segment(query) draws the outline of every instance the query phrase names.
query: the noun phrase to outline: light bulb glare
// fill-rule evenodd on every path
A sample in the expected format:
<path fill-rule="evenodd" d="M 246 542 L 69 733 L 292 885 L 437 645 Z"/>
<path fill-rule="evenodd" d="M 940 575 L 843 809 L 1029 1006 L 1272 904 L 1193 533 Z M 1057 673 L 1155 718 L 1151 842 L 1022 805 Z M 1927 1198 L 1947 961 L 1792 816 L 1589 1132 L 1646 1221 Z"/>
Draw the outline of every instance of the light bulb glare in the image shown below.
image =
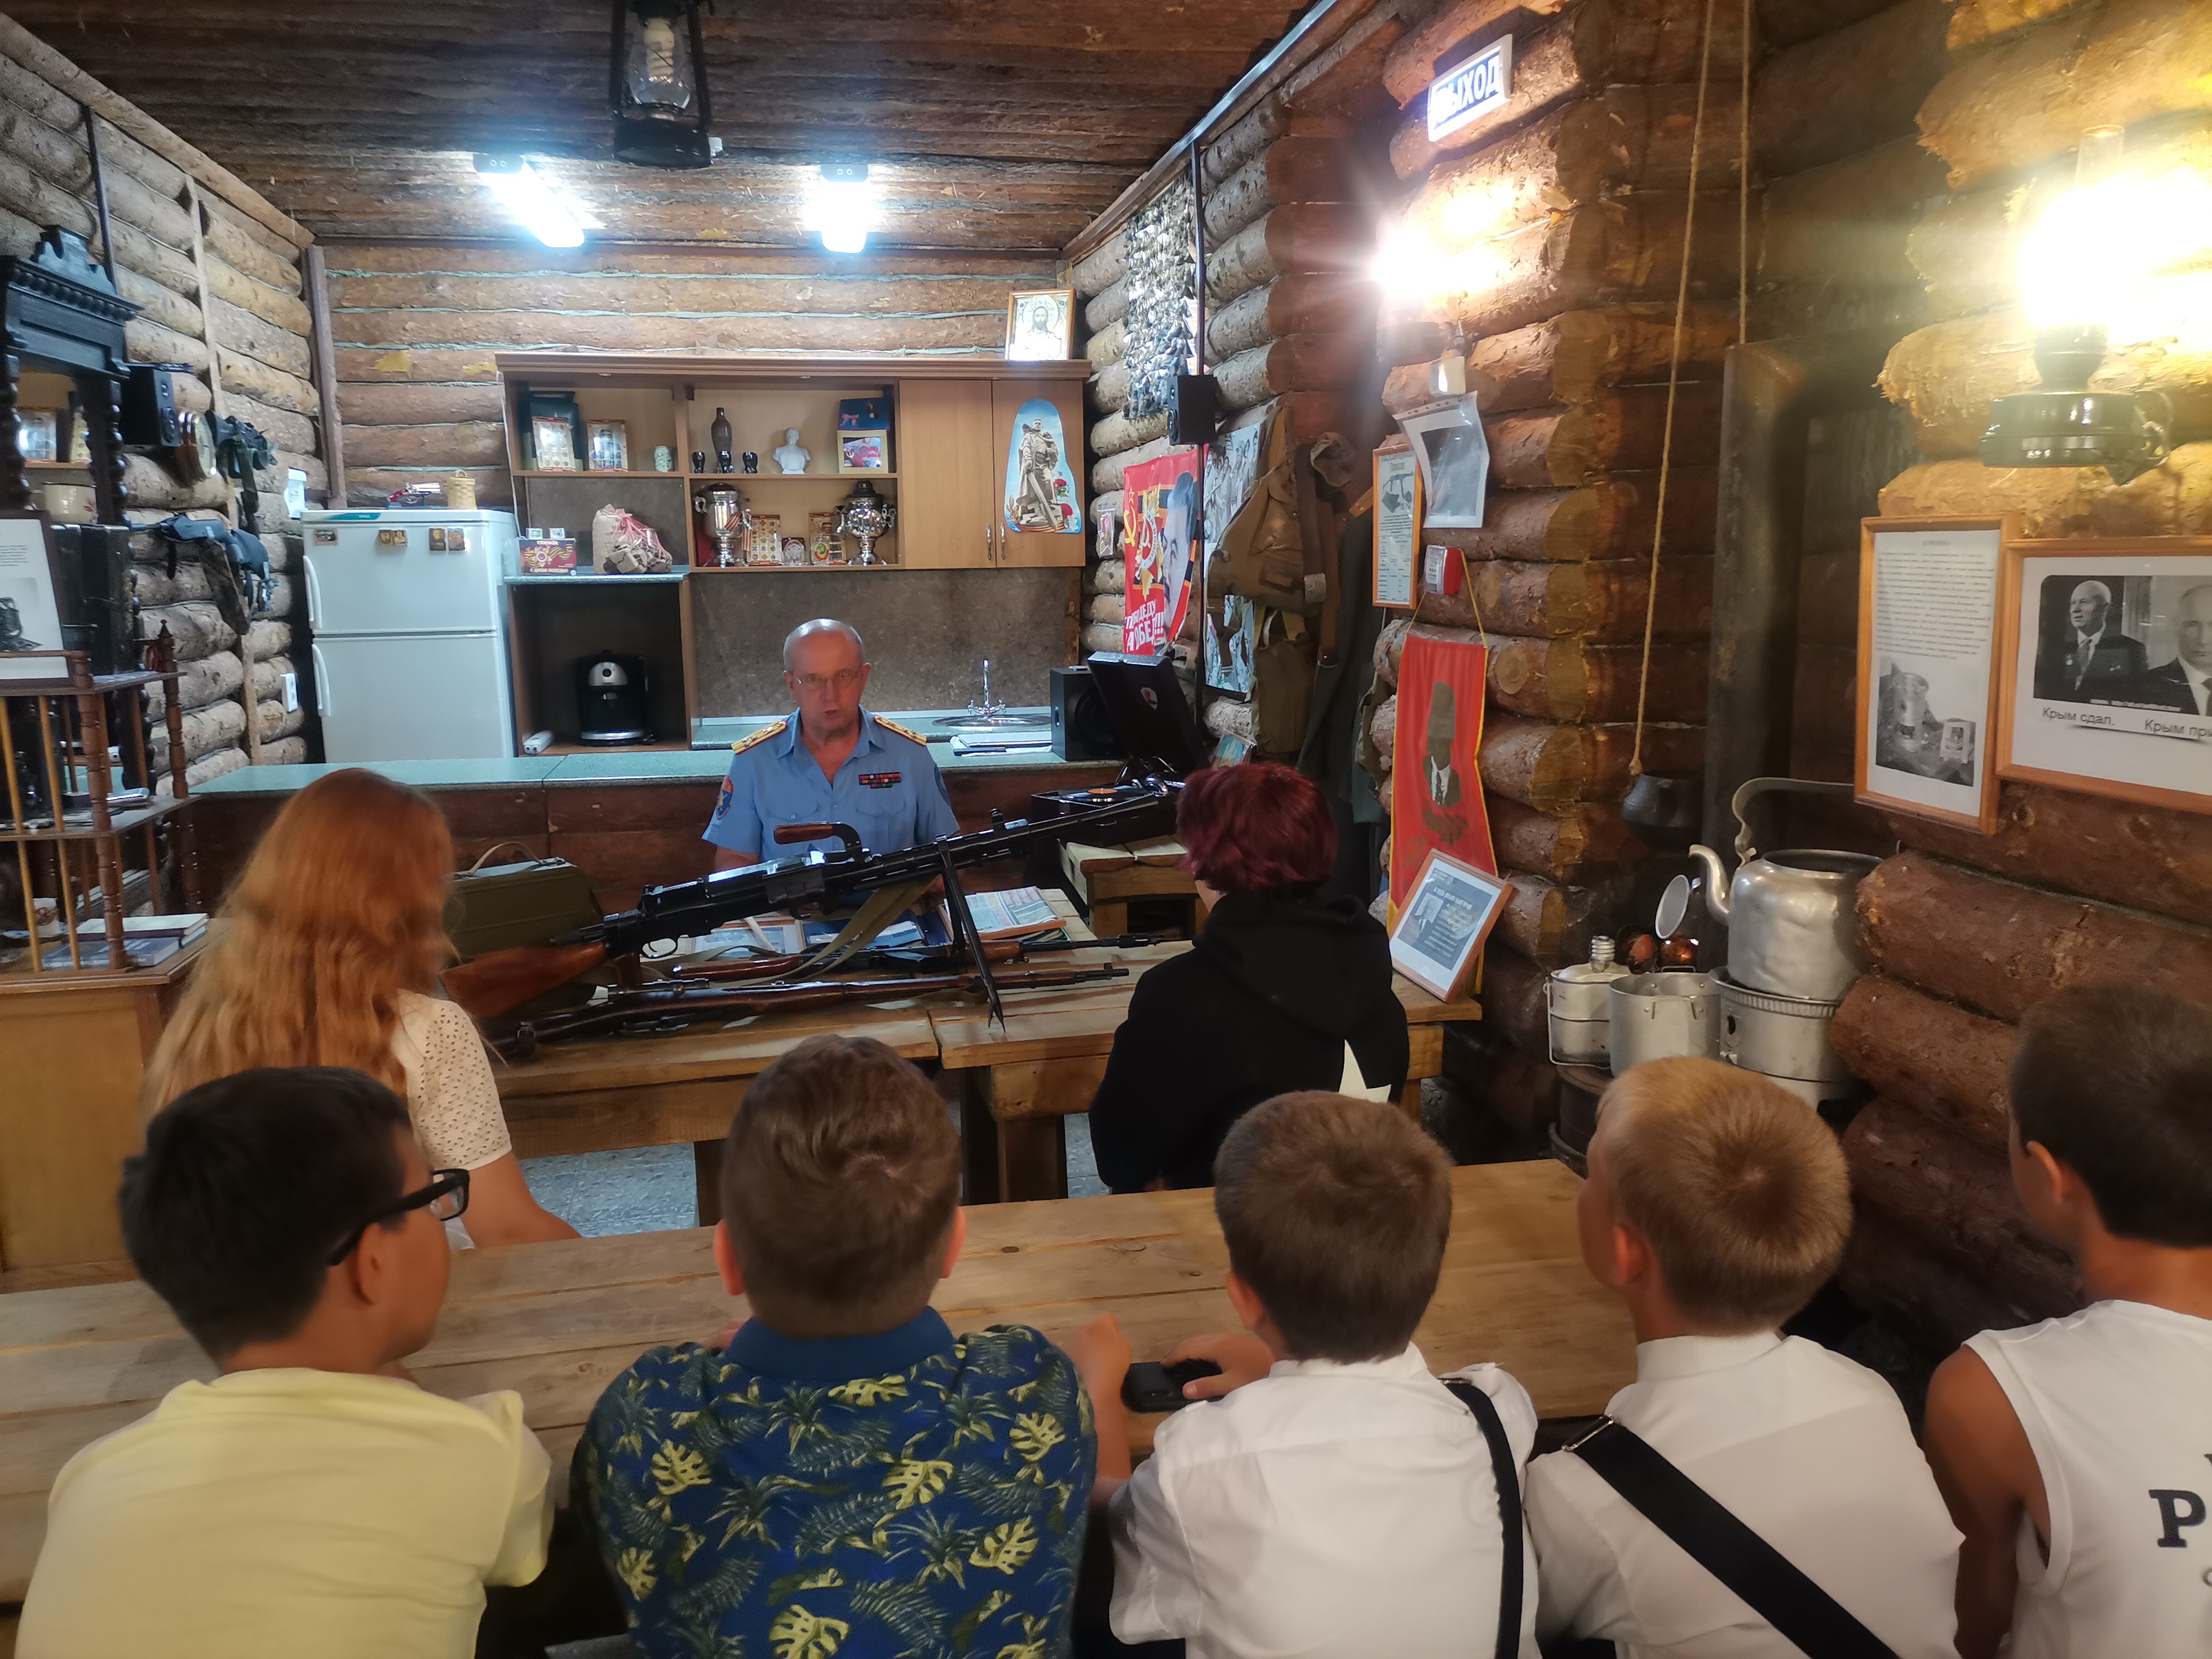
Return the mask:
<path fill-rule="evenodd" d="M 480 156 L 476 170 L 500 203 L 540 242 L 550 247 L 575 247 L 585 241 L 584 221 L 526 161 L 508 164 Z"/>

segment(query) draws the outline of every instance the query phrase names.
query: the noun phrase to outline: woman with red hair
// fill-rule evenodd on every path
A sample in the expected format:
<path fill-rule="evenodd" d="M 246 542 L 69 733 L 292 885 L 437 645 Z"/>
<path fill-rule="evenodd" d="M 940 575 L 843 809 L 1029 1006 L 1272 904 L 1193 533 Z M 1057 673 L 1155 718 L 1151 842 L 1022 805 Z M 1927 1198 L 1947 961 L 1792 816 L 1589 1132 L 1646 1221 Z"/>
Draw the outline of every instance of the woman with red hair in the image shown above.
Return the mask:
<path fill-rule="evenodd" d="M 1316 785 L 1285 766 L 1251 763 L 1201 771 L 1184 785 L 1176 820 L 1189 871 L 1212 910 L 1193 950 L 1151 969 L 1138 982 L 1089 1116 L 1100 1176 L 1116 1192 L 1211 1185 L 1213 1156 L 1238 1115 L 1275 1094 L 1310 1089 L 1393 1098 L 1406 1079 L 1410 1054 L 1405 1013 L 1394 992 L 1386 930 L 1350 899 L 1325 902 L 1317 895 L 1333 872 L 1337 840 L 1328 808 Z"/>

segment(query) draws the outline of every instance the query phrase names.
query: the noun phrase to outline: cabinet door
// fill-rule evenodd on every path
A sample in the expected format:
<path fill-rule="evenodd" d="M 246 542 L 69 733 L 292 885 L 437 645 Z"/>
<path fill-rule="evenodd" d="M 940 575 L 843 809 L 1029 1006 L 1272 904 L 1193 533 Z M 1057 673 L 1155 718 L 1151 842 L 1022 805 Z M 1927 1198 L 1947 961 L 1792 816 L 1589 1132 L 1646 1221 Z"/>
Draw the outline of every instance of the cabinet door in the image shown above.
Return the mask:
<path fill-rule="evenodd" d="M 1078 382 L 1006 379 L 993 382 L 994 447 L 991 479 L 997 526 L 996 562 L 1002 566 L 1079 566 L 1084 563 L 1086 541 L 1084 501 L 1085 457 L 1081 386 Z M 1071 487 L 1070 512 L 1062 515 L 1063 530 L 1017 529 L 1008 498 L 1018 495 L 1023 483 L 1015 447 L 1032 422 L 1039 422 L 1060 452 L 1060 465 Z M 1048 404 L 1058 416 L 1059 433 L 1054 435 L 1033 404 Z"/>
<path fill-rule="evenodd" d="M 996 563 L 992 468 L 993 399 L 989 380 L 947 379 L 901 381 L 898 388 L 896 479 L 898 516 L 895 534 L 902 564 L 910 568 L 985 568 Z"/>

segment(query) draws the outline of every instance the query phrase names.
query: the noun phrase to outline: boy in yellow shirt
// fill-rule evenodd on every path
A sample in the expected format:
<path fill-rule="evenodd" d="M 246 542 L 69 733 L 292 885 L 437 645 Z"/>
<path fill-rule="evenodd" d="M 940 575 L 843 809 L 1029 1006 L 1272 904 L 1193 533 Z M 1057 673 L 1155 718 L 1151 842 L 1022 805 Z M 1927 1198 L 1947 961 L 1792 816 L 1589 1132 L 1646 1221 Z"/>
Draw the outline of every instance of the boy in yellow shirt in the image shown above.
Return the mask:
<path fill-rule="evenodd" d="M 522 1584 L 539 1574 L 551 1522 L 548 1460 L 509 1391 L 455 1402 L 424 1392 L 398 1366 L 431 1338 L 447 1280 L 449 1249 L 441 1223 L 466 1206 L 467 1171 L 427 1170 L 398 1097 L 362 1073 L 334 1068 L 264 1069 L 242 1073 L 187 1092 L 150 1121 L 144 1152 L 126 1161 L 120 1199 L 125 1246 L 136 1267 L 216 1364 L 216 1380 L 179 1384 L 149 1416 L 82 1449 L 58 1475 L 17 1642 L 21 1659 L 149 1659 L 189 1656 L 463 1659 L 473 1650 L 487 1583 Z"/>

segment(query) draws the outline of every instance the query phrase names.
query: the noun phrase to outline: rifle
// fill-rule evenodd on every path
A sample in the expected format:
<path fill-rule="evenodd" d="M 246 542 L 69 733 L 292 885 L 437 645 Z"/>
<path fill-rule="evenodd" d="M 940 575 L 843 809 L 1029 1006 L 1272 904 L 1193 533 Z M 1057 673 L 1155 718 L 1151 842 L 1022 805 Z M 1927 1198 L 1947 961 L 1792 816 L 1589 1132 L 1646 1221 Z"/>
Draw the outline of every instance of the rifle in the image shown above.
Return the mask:
<path fill-rule="evenodd" d="M 636 954 L 654 943 L 685 937 L 703 938 L 721 923 L 809 906 L 835 908 L 853 905 L 877 890 L 931 881 L 951 872 L 1026 852 L 1039 841 L 1124 839 L 1158 827 L 1163 809 L 1172 810 L 1181 782 L 1152 778 L 1131 798 L 1038 820 L 995 820 L 990 828 L 884 854 L 868 855 L 851 826 L 832 823 L 789 824 L 775 832 L 781 845 L 836 836 L 840 848 L 718 872 L 693 880 L 646 889 L 636 907 L 554 938 L 546 945 L 493 951 L 446 972 L 442 978 L 447 994 L 478 1021 L 498 1018 L 611 959 Z M 965 904 L 948 893 L 966 939 Z"/>
<path fill-rule="evenodd" d="M 660 1035 L 706 1018 L 736 1019 L 776 1010 L 802 1009 L 875 998 L 984 988 L 989 982 L 981 972 L 968 972 L 878 980 L 818 981 L 723 989 L 708 987 L 617 992 L 603 1002 L 517 1023 L 509 1033 L 492 1038 L 493 1046 L 509 1060 L 527 1061 L 543 1043 L 609 1030 L 632 1036 Z M 1127 977 L 1127 969 L 1109 965 L 1048 969 L 996 976 L 996 985 L 1004 989 L 1047 988 Z"/>
<path fill-rule="evenodd" d="M 804 952 L 674 963 L 668 969 L 669 978 L 686 984 L 738 981 L 766 982 L 799 969 L 811 957 Z M 965 950 L 950 945 L 867 949 L 847 959 L 847 964 L 858 970 L 894 974 L 951 970 L 970 959 Z M 1121 950 L 1141 948 L 1160 943 L 1162 935 L 1126 933 L 1105 938 L 1051 940 L 1006 939 L 984 941 L 984 959 L 990 963 L 1018 962 L 1042 954 L 1085 950 Z"/>

